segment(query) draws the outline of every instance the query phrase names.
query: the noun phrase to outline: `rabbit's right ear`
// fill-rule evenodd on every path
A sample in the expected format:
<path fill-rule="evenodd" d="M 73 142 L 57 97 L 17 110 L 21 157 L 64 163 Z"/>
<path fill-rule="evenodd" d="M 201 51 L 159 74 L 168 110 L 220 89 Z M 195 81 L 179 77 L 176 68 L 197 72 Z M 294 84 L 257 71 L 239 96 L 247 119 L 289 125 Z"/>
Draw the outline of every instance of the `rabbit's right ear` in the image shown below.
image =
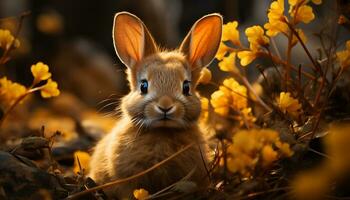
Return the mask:
<path fill-rule="evenodd" d="M 127 12 L 120 12 L 115 15 L 113 29 L 112 33 L 114 45 L 117 54 L 121 61 L 129 68 L 133 69 L 134 65 L 140 61 L 143 58 L 149 55 L 156 53 L 157 49 L 156 45 L 153 38 L 144 24 L 139 18 L 132 14 Z"/>

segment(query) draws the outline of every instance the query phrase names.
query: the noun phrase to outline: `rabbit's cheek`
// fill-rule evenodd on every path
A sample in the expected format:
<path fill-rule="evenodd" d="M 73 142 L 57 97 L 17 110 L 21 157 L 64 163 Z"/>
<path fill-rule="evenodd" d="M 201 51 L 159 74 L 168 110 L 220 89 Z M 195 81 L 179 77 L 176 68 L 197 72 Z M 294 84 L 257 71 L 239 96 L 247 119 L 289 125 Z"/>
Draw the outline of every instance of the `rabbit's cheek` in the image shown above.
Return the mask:
<path fill-rule="evenodd" d="M 173 113 L 170 114 L 170 117 L 175 119 L 182 120 L 185 114 L 185 110 L 184 106 L 180 103 L 175 103 L 174 108 L 175 108 L 173 112 Z"/>
<path fill-rule="evenodd" d="M 151 104 L 146 105 L 144 111 L 145 118 L 152 120 L 156 119 L 157 118 L 158 114 L 155 110 L 155 108 L 154 110 L 155 104 L 153 103 L 149 103 Z"/>
<path fill-rule="evenodd" d="M 184 103 L 185 111 L 185 116 L 189 123 L 190 122 L 196 122 L 199 117 L 201 111 L 200 102 L 198 98 L 194 95 L 190 97 L 189 97 L 185 104 Z"/>
<path fill-rule="evenodd" d="M 144 97 L 141 97 L 140 94 L 136 92 L 132 92 L 125 96 L 122 101 L 122 108 L 125 114 L 127 114 L 131 117 L 133 118 L 142 116 L 143 111 L 144 113 L 145 102 Z"/>

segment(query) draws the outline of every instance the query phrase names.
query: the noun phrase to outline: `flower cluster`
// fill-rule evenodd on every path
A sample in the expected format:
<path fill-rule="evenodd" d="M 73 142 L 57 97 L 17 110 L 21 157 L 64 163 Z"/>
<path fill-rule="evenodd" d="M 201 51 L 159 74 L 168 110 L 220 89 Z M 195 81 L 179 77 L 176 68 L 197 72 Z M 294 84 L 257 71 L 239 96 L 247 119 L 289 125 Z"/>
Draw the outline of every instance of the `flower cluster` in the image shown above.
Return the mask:
<path fill-rule="evenodd" d="M 293 98 L 289 92 L 281 92 L 279 97 L 277 101 L 278 106 L 281 110 L 283 113 L 288 114 L 295 118 L 297 118 L 299 115 L 301 111 L 301 105 L 297 99 Z"/>
<path fill-rule="evenodd" d="M 288 27 L 286 23 L 284 22 L 285 18 L 284 13 L 284 0 L 278 0 L 272 2 L 268 11 L 268 17 L 269 21 L 264 25 L 264 27 L 267 31 L 266 32 L 267 35 L 271 37 L 275 36 L 279 33 L 282 33 L 287 34 L 288 32 Z"/>
<path fill-rule="evenodd" d="M 232 72 L 237 73 L 238 71 L 235 64 L 236 58 L 236 50 L 226 45 L 225 42 L 228 43 L 228 42 L 237 47 L 241 47 L 239 32 L 237 28 L 238 27 L 238 23 L 237 21 L 233 21 L 228 23 L 223 26 L 223 31 L 220 45 L 218 51 L 216 55 L 216 58 L 220 61 L 218 65 L 221 70 L 227 72 Z"/>
<path fill-rule="evenodd" d="M 219 66 L 222 71 L 238 72 L 235 63 L 236 56 L 240 59 L 240 63 L 242 66 L 246 66 L 253 62 L 255 59 L 264 54 L 261 52 L 265 52 L 264 48 L 267 48 L 269 44 L 269 37 L 274 37 L 281 33 L 291 40 L 291 46 L 295 46 L 299 40 L 296 34 L 297 34 L 302 42 L 306 43 L 307 39 L 302 29 L 294 27 L 301 22 L 306 23 L 310 23 L 315 18 L 312 7 L 308 5 L 309 1 L 307 0 L 289 0 L 289 16 L 284 16 L 285 4 L 284 0 L 276 0 L 272 2 L 268 11 L 268 22 L 264 24 L 263 28 L 257 25 L 249 27 L 244 31 L 250 44 L 249 48 L 245 48 L 241 45 L 239 32 L 237 29 L 238 25 L 237 21 L 230 22 L 224 25 L 222 39 L 216 58 L 220 61 Z M 316 4 L 321 4 L 320 0 L 313 0 L 312 2 Z M 224 44 L 229 42 L 234 46 L 230 47 Z M 292 27 L 295 31 L 295 34 L 291 30 Z M 228 54 L 228 57 L 224 56 Z M 289 24 L 291 28 L 288 25 Z"/>
<path fill-rule="evenodd" d="M 19 98 L 27 92 L 27 88 L 22 85 L 18 83 L 12 82 L 12 81 L 7 79 L 7 77 L 4 77 L 0 79 L 0 102 L 4 104 L 6 106 L 12 105 L 15 101 L 15 100 Z"/>
<path fill-rule="evenodd" d="M 256 168 L 258 166 L 265 168 L 269 166 L 280 157 L 289 157 L 293 155 L 293 151 L 290 149 L 290 145 L 281 141 L 277 132 L 272 130 L 266 129 L 253 129 L 251 130 L 243 130 L 239 131 L 234 135 L 232 139 L 233 143 L 228 147 L 227 152 L 228 153 L 227 164 L 228 169 L 233 173 L 238 173 L 244 176 L 249 176 Z"/>
<path fill-rule="evenodd" d="M 251 108 L 248 107 L 247 90 L 245 86 L 239 84 L 234 78 L 229 78 L 224 80 L 222 85 L 219 88 L 219 89 L 212 94 L 210 102 L 214 109 L 214 112 L 224 117 L 229 115 L 230 110 L 234 111 L 239 114 L 239 122 L 248 121 L 252 124 L 255 120 L 251 112 Z"/>
<path fill-rule="evenodd" d="M 51 73 L 47 70 L 49 70 L 48 66 L 42 63 L 43 62 L 39 62 L 31 66 L 31 71 L 34 78 L 32 86 L 28 88 L 18 83 L 13 82 L 4 77 L 0 79 L 0 98 L 1 102 L 11 105 L 14 101 L 24 95 L 40 90 L 42 98 L 48 98 L 58 96 L 60 92 L 57 88 L 58 84 L 50 79 Z M 36 86 L 42 81 L 47 81 L 46 84 L 40 86 Z"/>
<path fill-rule="evenodd" d="M 337 58 L 340 65 L 344 70 L 349 68 L 350 66 L 350 40 L 346 42 L 346 49 L 342 51 L 337 52 Z"/>
<path fill-rule="evenodd" d="M 5 77 L 0 78 L 0 102 L 1 106 L 8 108 L 5 114 L 6 115 L 19 103 L 28 95 L 36 91 L 40 91 L 43 98 L 48 98 L 60 95 L 57 82 L 56 82 L 51 79 L 50 80 L 51 74 L 49 71 L 49 67 L 45 64 L 40 62 L 31 66 L 31 71 L 34 78 L 31 86 L 27 88 L 19 83 L 13 82 Z M 46 83 L 42 84 L 43 81 L 46 81 Z"/>
<path fill-rule="evenodd" d="M 0 48 L 6 50 L 10 49 L 11 45 L 16 48 L 20 46 L 20 44 L 19 40 L 14 38 L 14 37 L 9 30 L 0 29 Z"/>
<path fill-rule="evenodd" d="M 258 55 L 258 53 L 261 49 L 261 47 L 266 47 L 269 43 L 269 39 L 265 35 L 264 29 L 260 26 L 253 26 L 246 29 L 245 33 L 250 43 L 250 50 L 246 50 L 240 51 L 238 53 L 238 57 L 241 61 L 240 62 L 242 66 L 246 66 L 252 62 Z"/>

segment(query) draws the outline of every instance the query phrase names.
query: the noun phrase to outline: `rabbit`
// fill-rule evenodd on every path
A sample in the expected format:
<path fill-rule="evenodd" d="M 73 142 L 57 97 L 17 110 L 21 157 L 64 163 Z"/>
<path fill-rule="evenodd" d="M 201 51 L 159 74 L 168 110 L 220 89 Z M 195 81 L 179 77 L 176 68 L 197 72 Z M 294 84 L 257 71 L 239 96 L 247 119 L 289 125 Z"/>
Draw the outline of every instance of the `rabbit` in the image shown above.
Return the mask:
<path fill-rule="evenodd" d="M 108 196 L 121 199 L 133 197 L 133 190 L 143 188 L 150 192 L 154 193 L 180 180 L 191 172 L 193 172 L 189 179 L 195 183 L 201 188 L 205 188 L 209 184 L 206 168 L 207 162 L 207 144 L 202 130 L 197 123 L 201 110 L 201 105 L 196 89 L 202 68 L 208 66 L 214 58 L 220 44 L 222 31 L 222 16 L 216 13 L 207 15 L 197 21 L 193 26 L 183 41 L 179 49 L 171 51 L 160 50 L 155 43 L 153 38 L 144 23 L 136 16 L 126 11 L 115 14 L 112 34 L 116 53 L 121 61 L 127 68 L 127 73 L 130 89 L 130 93 L 123 97 L 120 105 L 121 115 L 112 131 L 99 141 L 92 155 L 89 176 L 99 184 L 129 177 L 145 170 L 167 158 L 191 143 L 196 143 L 179 155 L 152 171 L 132 180 L 114 187 L 107 191 Z"/>

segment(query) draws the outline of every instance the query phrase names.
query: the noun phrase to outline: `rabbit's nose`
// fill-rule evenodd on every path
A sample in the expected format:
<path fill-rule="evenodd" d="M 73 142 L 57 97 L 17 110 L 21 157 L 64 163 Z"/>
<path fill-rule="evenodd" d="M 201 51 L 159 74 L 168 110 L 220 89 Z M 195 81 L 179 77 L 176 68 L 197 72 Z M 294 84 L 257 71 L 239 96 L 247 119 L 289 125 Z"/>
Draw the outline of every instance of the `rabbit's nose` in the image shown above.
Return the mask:
<path fill-rule="evenodd" d="M 158 106 L 157 107 L 158 109 L 164 113 L 166 113 L 172 110 L 173 108 L 173 106 L 168 107 L 166 108 Z"/>

